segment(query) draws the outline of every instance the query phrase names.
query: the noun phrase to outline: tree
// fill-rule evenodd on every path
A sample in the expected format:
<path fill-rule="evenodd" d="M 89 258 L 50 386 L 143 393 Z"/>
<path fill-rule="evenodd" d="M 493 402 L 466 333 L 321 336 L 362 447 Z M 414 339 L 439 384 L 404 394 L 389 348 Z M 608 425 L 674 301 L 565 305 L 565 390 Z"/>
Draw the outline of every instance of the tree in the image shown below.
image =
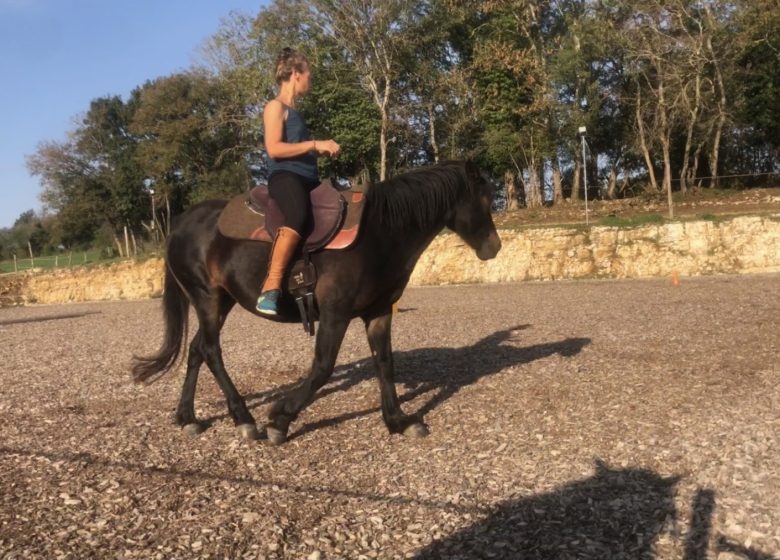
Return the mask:
<path fill-rule="evenodd" d="M 116 233 L 126 225 L 132 228 L 139 226 L 144 216 L 142 209 L 146 207 L 142 187 L 143 176 L 136 160 L 137 139 L 129 132 L 129 122 L 135 109 L 134 101 L 125 104 L 119 97 L 96 98 L 66 142 L 43 142 L 34 154 L 28 158 L 28 167 L 31 173 L 40 177 L 43 185 L 42 200 L 47 207 L 56 211 L 62 243 L 68 245 L 89 243 L 102 223 L 107 221 Z"/>
<path fill-rule="evenodd" d="M 309 12 L 321 36 L 327 38 L 342 49 L 348 61 L 356 70 L 359 83 L 371 96 L 379 112 L 379 179 L 384 180 L 387 175 L 389 134 L 393 112 L 396 106 L 398 93 L 397 82 L 416 47 L 412 39 L 416 28 L 425 17 L 429 8 L 428 3 L 421 0 L 314 0 L 309 2 L 298 3 L 301 9 L 310 4 Z"/>
<path fill-rule="evenodd" d="M 774 150 L 774 160 L 780 147 L 780 6 L 776 0 L 759 0 L 753 1 L 741 0 L 735 4 L 740 8 L 737 18 L 740 32 L 737 38 L 737 67 L 732 85 L 736 87 L 726 89 L 735 93 L 736 112 L 747 133 L 747 141 L 760 149 L 764 145 Z M 773 166 L 764 163 L 762 167 L 767 170 Z"/>
<path fill-rule="evenodd" d="M 231 110 L 231 95 L 224 83 L 201 73 L 192 72 L 176 74 L 147 83 L 138 92 L 138 105 L 130 129 L 141 139 L 137 156 L 144 175 L 154 185 L 155 193 L 171 206 L 173 213 L 179 213 L 190 204 L 210 198 L 223 197 L 243 191 L 249 184 L 248 166 L 245 157 L 248 146 L 242 143 L 245 133 L 241 125 L 223 117 L 225 112 Z"/>

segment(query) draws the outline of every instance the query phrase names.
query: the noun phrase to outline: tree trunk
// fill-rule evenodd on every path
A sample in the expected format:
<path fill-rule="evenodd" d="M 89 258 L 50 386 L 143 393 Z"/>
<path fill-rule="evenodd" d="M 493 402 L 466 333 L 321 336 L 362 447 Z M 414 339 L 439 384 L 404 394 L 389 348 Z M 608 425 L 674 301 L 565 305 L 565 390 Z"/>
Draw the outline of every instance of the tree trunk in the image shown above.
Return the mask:
<path fill-rule="evenodd" d="M 429 103 L 427 107 L 428 116 L 429 120 L 429 139 L 434 156 L 435 163 L 438 163 L 440 158 L 439 147 L 436 138 L 435 113 L 434 110 L 433 105 Z"/>
<path fill-rule="evenodd" d="M 383 110 L 381 119 L 380 140 L 380 161 L 379 180 L 383 182 L 386 178 L 387 158 L 387 145 L 388 117 L 385 111 Z"/>
<path fill-rule="evenodd" d="M 671 135 L 671 128 L 665 96 L 665 92 L 663 78 L 659 79 L 658 94 L 658 110 L 660 118 L 660 133 L 664 166 L 663 187 L 667 194 L 669 214 L 671 220 L 674 216 L 673 209 L 671 159 L 670 153 Z M 658 67 L 659 73 L 662 77 L 662 71 Z"/>
<path fill-rule="evenodd" d="M 719 60 L 715 53 L 712 43 L 711 36 L 707 36 L 707 46 L 711 55 L 711 59 L 715 72 L 716 82 L 719 94 L 718 105 L 718 117 L 713 141 L 709 159 L 710 173 L 712 178 L 709 187 L 716 188 L 719 184 L 718 176 L 719 158 L 719 148 L 722 136 L 722 132 L 726 119 L 726 105 L 727 101 L 725 88 Z M 705 4 L 705 12 L 710 23 L 710 28 L 714 27 L 712 14 L 709 5 Z"/>
<path fill-rule="evenodd" d="M 719 116 L 709 160 L 710 168 L 710 174 L 712 178 L 710 181 L 710 188 L 717 188 L 719 185 L 718 168 L 719 170 L 719 147 L 721 139 L 723 127 L 725 123 L 725 112 L 722 112 Z"/>
<path fill-rule="evenodd" d="M 689 174 L 688 176 L 691 155 L 691 151 L 693 144 L 693 135 L 695 127 L 698 121 L 698 117 L 700 109 L 701 97 L 701 77 L 698 71 L 695 80 L 695 88 L 694 105 L 690 112 L 689 121 L 687 127 L 686 141 L 684 150 L 682 166 L 680 174 L 680 189 L 682 193 L 686 193 L 688 186 Z"/>
<path fill-rule="evenodd" d="M 658 185 L 651 156 L 648 148 L 641 109 L 641 100 L 640 85 L 638 79 L 636 80 L 637 92 L 635 114 L 636 122 L 639 134 L 640 146 L 646 165 L 651 187 L 654 192 L 658 192 Z"/>
<path fill-rule="evenodd" d="M 517 210 L 519 206 L 518 189 L 517 190 L 516 176 L 515 172 L 508 170 L 504 174 L 504 179 L 506 199 L 506 210 L 509 211 Z"/>
<path fill-rule="evenodd" d="M 166 238 L 170 236 L 171 230 L 171 213 L 170 202 L 167 192 L 165 196 L 166 212 L 166 235 L 165 233 Z"/>
<path fill-rule="evenodd" d="M 571 195 L 570 198 L 572 201 L 576 201 L 580 199 L 579 192 L 580 185 L 581 181 L 580 177 L 582 172 L 580 157 L 580 150 L 575 150 L 575 162 L 572 181 Z"/>
<path fill-rule="evenodd" d="M 563 200 L 563 188 L 562 175 L 559 162 L 556 156 L 552 160 L 553 195 L 553 204 L 557 204 Z"/>
<path fill-rule="evenodd" d="M 528 181 L 525 195 L 526 207 L 531 208 L 537 208 L 542 206 L 541 182 L 540 171 L 536 165 L 532 164 L 528 169 L 529 179 Z"/>
<path fill-rule="evenodd" d="M 128 259 L 131 256 L 130 253 L 129 237 L 128 232 L 128 228 L 125 224 L 124 228 L 124 232 L 125 250 L 126 251 L 125 255 Z"/>
<path fill-rule="evenodd" d="M 122 258 L 124 257 L 123 252 L 122 245 L 117 235 L 115 233 L 114 235 L 114 240 L 118 250 L 119 257 Z"/>
<path fill-rule="evenodd" d="M 616 198 L 617 182 L 617 175 L 615 166 L 613 165 L 610 169 L 608 179 L 607 198 L 611 200 Z"/>

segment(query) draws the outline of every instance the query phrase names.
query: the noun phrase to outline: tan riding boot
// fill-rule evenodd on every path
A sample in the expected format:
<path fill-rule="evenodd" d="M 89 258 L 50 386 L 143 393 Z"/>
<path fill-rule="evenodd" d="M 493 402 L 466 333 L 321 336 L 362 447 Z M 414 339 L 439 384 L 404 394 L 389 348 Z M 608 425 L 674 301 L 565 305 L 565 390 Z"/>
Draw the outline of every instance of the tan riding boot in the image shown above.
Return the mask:
<path fill-rule="evenodd" d="M 256 306 L 257 311 L 264 315 L 276 315 L 278 300 L 281 294 L 281 287 L 283 278 L 288 265 L 302 237 L 295 230 L 282 226 L 278 231 L 270 255 L 267 275 L 261 290 Z"/>

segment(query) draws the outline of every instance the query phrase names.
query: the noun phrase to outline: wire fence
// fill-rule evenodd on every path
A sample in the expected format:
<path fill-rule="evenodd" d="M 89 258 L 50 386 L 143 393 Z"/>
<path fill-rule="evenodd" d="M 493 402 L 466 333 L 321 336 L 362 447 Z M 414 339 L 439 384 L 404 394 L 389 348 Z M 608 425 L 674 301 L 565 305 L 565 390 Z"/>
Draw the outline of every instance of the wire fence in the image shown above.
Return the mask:
<path fill-rule="evenodd" d="M 30 258 L 31 257 L 21 258 L 15 257 L 11 259 L 0 261 L 0 273 L 4 274 L 25 272 L 31 270 L 42 270 L 62 268 L 92 264 L 114 262 L 121 259 L 114 257 L 108 257 L 98 250 L 73 252 L 61 254 L 36 257 Z"/>

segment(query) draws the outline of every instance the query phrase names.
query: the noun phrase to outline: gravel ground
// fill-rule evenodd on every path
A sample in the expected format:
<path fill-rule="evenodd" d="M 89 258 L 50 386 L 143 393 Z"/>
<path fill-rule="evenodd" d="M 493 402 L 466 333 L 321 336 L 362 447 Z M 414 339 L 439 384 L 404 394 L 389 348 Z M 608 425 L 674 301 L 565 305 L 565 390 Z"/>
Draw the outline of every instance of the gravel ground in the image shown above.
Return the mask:
<path fill-rule="evenodd" d="M 280 447 L 240 440 L 226 413 L 224 398 L 204 368 L 195 404 L 200 418 L 212 421 L 211 429 L 191 439 L 171 423 L 182 380 L 182 368 L 148 388 L 130 384 L 130 355 L 156 350 L 162 334 L 159 300 L 0 309 L 0 558 L 413 558 L 780 559 L 780 275 L 683 278 L 678 287 L 667 280 L 591 281 L 408 289 L 393 325 L 398 387 L 407 411 L 424 411 L 432 434 L 421 441 L 388 434 L 382 423 L 367 343 L 359 321 L 350 326 L 332 382 L 291 429 L 292 440 Z M 223 344 L 226 365 L 260 423 L 278 388 L 294 382 L 307 368 L 313 344 L 298 325 L 275 325 L 236 310 L 225 326 Z"/>

